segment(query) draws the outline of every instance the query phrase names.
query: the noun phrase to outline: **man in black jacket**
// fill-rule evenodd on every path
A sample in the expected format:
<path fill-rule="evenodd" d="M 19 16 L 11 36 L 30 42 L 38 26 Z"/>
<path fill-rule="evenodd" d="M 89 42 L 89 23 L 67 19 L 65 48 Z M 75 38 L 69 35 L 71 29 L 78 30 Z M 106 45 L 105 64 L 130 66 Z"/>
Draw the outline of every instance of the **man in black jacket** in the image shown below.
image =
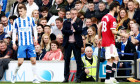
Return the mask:
<path fill-rule="evenodd" d="M 108 13 L 109 11 L 107 8 L 106 10 L 106 6 L 104 2 L 100 2 L 99 5 L 99 11 L 98 9 L 95 13 L 95 17 L 99 20 L 97 21 L 101 21 L 102 17 Z"/>
<path fill-rule="evenodd" d="M 69 68 L 70 62 L 70 60 L 72 49 L 76 60 L 77 66 L 77 72 L 76 77 L 77 77 L 75 82 L 81 82 L 80 77 L 82 67 L 81 64 L 81 47 L 83 46 L 82 35 L 81 37 L 82 32 L 82 28 L 83 22 L 78 18 L 77 17 L 78 11 L 74 8 L 72 8 L 70 12 L 71 16 L 71 19 L 66 20 L 64 23 L 63 27 L 62 32 L 64 36 L 63 45 L 65 50 L 64 54 L 65 52 L 64 57 L 65 62 L 64 69 L 64 76 L 65 80 L 62 82 L 68 82 L 70 67 Z"/>
<path fill-rule="evenodd" d="M 135 46 L 128 38 L 121 36 L 121 42 L 116 42 L 116 46 L 118 50 L 119 51 L 123 53 L 132 53 L 136 52 Z M 134 60 L 134 56 L 121 54 L 119 56 L 120 60 Z M 131 68 L 131 66 L 130 62 L 121 62 L 120 64 L 120 68 Z M 118 75 L 129 76 L 130 76 L 130 70 L 127 70 L 123 71 L 125 70 L 120 71 L 119 69 L 118 74 Z M 121 29 L 120 32 L 125 32 L 126 34 L 126 30 L 125 29 Z"/>

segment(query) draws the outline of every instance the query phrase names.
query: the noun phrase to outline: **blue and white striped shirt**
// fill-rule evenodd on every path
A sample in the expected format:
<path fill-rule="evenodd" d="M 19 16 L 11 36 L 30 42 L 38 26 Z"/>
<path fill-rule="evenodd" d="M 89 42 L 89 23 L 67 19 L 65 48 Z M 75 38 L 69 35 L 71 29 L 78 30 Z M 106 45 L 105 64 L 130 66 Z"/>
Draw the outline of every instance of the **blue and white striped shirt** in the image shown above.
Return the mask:
<path fill-rule="evenodd" d="M 33 18 L 26 16 L 28 17 L 24 17 L 26 18 L 24 19 L 20 17 L 14 20 L 13 27 L 13 44 L 15 44 L 16 38 L 16 33 L 18 33 L 18 42 L 19 46 L 29 45 L 33 44 L 33 39 L 32 32 L 34 32 L 34 36 L 36 41 L 37 39 L 37 32 L 35 23 Z"/>
<path fill-rule="evenodd" d="M 8 24 L 8 25 L 4 27 L 4 32 L 7 33 L 12 32 L 12 28 L 13 28 L 11 24 L 10 23 L 9 21 Z"/>

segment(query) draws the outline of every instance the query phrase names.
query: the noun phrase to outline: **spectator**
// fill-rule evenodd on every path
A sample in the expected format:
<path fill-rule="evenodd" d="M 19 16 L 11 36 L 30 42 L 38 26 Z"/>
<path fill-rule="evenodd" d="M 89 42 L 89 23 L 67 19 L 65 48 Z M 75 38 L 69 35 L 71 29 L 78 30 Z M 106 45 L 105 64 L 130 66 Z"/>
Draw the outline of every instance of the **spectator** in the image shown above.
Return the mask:
<path fill-rule="evenodd" d="M 131 19 L 128 24 L 127 32 L 128 34 L 131 30 L 132 24 L 136 23 L 137 22 L 133 19 Z"/>
<path fill-rule="evenodd" d="M 6 42 L 2 40 L 1 42 L 0 40 L 0 59 L 8 58 L 12 58 L 13 51 L 11 51 L 13 50 L 7 47 L 7 43 Z"/>
<path fill-rule="evenodd" d="M 5 16 L 5 14 L 2 10 L 1 4 L 0 6 L 0 19 L 1 21 L 1 17 L 4 16 Z M 1 1 L 2 1 L 3 0 L 1 0 Z"/>
<path fill-rule="evenodd" d="M 17 0 L 14 4 L 13 2 L 10 12 L 10 16 L 14 15 L 19 16 L 17 10 L 18 4 L 21 3 L 25 3 L 25 0 Z"/>
<path fill-rule="evenodd" d="M 40 6 L 39 6 L 39 11 L 40 11 L 41 7 L 46 7 L 50 9 L 52 7 L 52 4 L 51 3 L 52 3 L 52 0 L 42 0 L 42 3 L 40 4 Z M 41 0 L 39 0 L 40 2 Z M 38 1 L 38 0 L 37 0 Z"/>
<path fill-rule="evenodd" d="M 104 2 L 100 2 L 99 5 L 99 11 L 98 9 L 95 13 L 95 16 L 98 20 L 100 22 L 103 16 L 107 14 L 109 11 L 110 10 L 106 9 L 106 6 Z"/>
<path fill-rule="evenodd" d="M 83 12 L 83 13 L 85 12 L 81 9 L 84 8 L 82 6 L 82 2 L 80 1 L 76 1 L 75 5 L 75 9 L 76 8 L 78 12 Z"/>
<path fill-rule="evenodd" d="M 94 46 L 95 45 L 94 40 L 96 33 L 96 29 L 93 27 L 89 27 L 87 31 L 88 32 L 86 40 L 86 46 Z"/>
<path fill-rule="evenodd" d="M 3 25 L 4 29 L 4 32 L 8 33 L 7 34 L 11 35 L 12 31 L 12 25 L 11 25 L 9 21 L 8 23 L 8 18 L 6 16 L 2 16 L 4 17 L 1 17 L 1 21 Z"/>
<path fill-rule="evenodd" d="M 50 50 L 50 45 L 51 41 L 49 35 L 47 34 L 43 34 L 42 36 L 40 46 L 41 44 L 41 49 L 44 49 L 46 52 Z"/>
<path fill-rule="evenodd" d="M 35 21 L 35 24 L 38 24 L 39 20 L 39 11 L 37 10 L 33 10 L 31 17 L 33 17 Z"/>
<path fill-rule="evenodd" d="M 82 67 L 81 80 L 84 81 L 91 81 L 95 82 L 96 78 L 96 72 L 97 68 L 96 70 L 97 64 L 97 56 L 93 55 L 93 51 L 91 47 L 87 46 L 89 47 L 86 47 L 85 52 L 85 56 L 82 57 Z"/>
<path fill-rule="evenodd" d="M 128 39 L 128 38 L 121 36 L 121 42 L 116 42 L 115 44 L 117 48 L 119 51 L 119 52 L 126 53 L 132 53 L 136 52 L 136 50 L 134 44 L 129 40 Z M 134 60 L 134 56 L 121 54 L 119 56 L 120 60 Z M 118 74 L 120 76 L 130 76 L 131 72 L 130 74 L 130 70 L 124 70 L 120 71 L 119 69 Z M 130 62 L 121 62 L 119 66 L 121 68 L 131 68 L 131 66 Z M 120 32 L 122 33 L 126 33 L 126 29 L 121 29 Z"/>
<path fill-rule="evenodd" d="M 40 18 L 43 18 L 41 17 L 46 18 L 47 21 L 49 21 L 52 16 L 52 14 L 48 12 L 48 8 L 44 6 L 42 7 L 41 7 L 40 11 L 41 13 Z"/>
<path fill-rule="evenodd" d="M 7 4 L 7 0 L 2 0 L 0 1 L 0 5 L 1 7 L 3 12 L 7 11 L 6 10 Z"/>
<path fill-rule="evenodd" d="M 139 46 L 140 38 L 139 25 L 137 23 L 133 23 L 135 24 L 132 24 L 131 28 L 130 37 L 131 42 L 135 45 L 136 45 L 136 50 L 140 50 L 140 44 Z"/>
<path fill-rule="evenodd" d="M 129 1 L 128 4 L 128 10 L 129 8 L 128 13 L 128 17 L 131 19 L 135 19 L 138 24 L 140 24 L 140 15 L 139 17 L 140 13 L 140 10 L 135 10 L 134 3 L 134 1 Z"/>
<path fill-rule="evenodd" d="M 11 49 L 12 49 L 12 45 L 11 36 L 7 34 L 6 34 L 3 40 L 7 43 L 7 47 Z"/>
<path fill-rule="evenodd" d="M 27 16 L 31 16 L 33 11 L 36 10 L 40 9 L 39 8 L 38 5 L 33 1 L 35 0 L 27 0 L 28 2 L 26 6 L 27 8 Z"/>
<path fill-rule="evenodd" d="M 61 50 L 64 55 L 64 47 L 62 46 L 63 42 L 63 35 L 62 34 L 58 34 L 56 37 L 56 41 L 59 43 L 59 47 Z"/>
<path fill-rule="evenodd" d="M 55 34 L 51 33 L 51 29 L 49 25 L 45 25 L 44 28 L 44 34 L 48 34 L 50 37 L 51 41 L 54 40 L 56 40 L 56 38 Z"/>
<path fill-rule="evenodd" d="M 58 18 L 54 21 L 56 22 L 56 27 L 53 27 L 52 29 L 52 33 L 56 35 L 56 37 L 59 33 L 60 34 L 62 35 L 62 31 L 61 31 L 63 27 L 63 19 L 62 18 Z"/>
<path fill-rule="evenodd" d="M 70 11 L 70 9 L 75 7 L 75 3 L 74 0 L 67 0 L 67 4 L 68 3 L 65 7 L 66 11 Z"/>
<path fill-rule="evenodd" d="M 80 77 L 82 67 L 81 66 L 81 48 L 83 45 L 81 34 L 82 34 L 82 28 L 83 22 L 78 18 L 77 17 L 78 13 L 77 9 L 73 8 L 72 8 L 70 12 L 71 14 L 71 19 L 73 20 L 69 21 L 69 20 L 64 21 L 63 26 L 62 32 L 64 36 L 63 45 L 65 49 L 64 55 L 65 59 L 64 72 L 64 78 L 65 78 L 63 82 L 68 82 L 70 68 L 69 67 L 70 63 L 70 59 L 72 50 L 73 50 L 75 58 L 76 58 L 77 70 L 76 78 L 75 82 L 81 82 Z"/>
<path fill-rule="evenodd" d="M 95 17 L 95 16 L 94 3 L 93 2 L 89 2 L 88 5 L 88 9 L 85 14 L 85 18 L 88 18 Z"/>
<path fill-rule="evenodd" d="M 58 61 L 63 60 L 63 54 L 61 50 L 60 48 L 59 50 L 59 45 L 57 41 L 52 41 L 50 45 L 51 45 L 51 50 L 47 52 L 42 60 L 45 61 L 47 61 L 58 60 Z"/>
<path fill-rule="evenodd" d="M 47 22 L 46 18 L 41 18 L 39 21 L 40 24 L 44 26 L 43 27 L 47 24 Z"/>
<path fill-rule="evenodd" d="M 42 36 L 44 32 L 43 31 L 43 25 L 39 24 L 36 28 L 37 28 L 38 38 L 38 43 L 42 42 L 41 41 Z"/>
<path fill-rule="evenodd" d="M 55 20 L 57 19 L 55 18 L 59 18 L 59 17 L 63 19 L 64 22 L 65 13 L 66 13 L 65 9 L 61 8 L 58 13 L 58 16 L 54 15 L 51 17 L 47 24 L 48 25 L 52 26 L 56 26 Z"/>
<path fill-rule="evenodd" d="M 95 35 L 94 39 L 94 43 L 95 43 L 93 47 L 92 46 L 93 51 L 93 55 L 98 56 L 98 44 L 97 46 L 98 42 L 98 39 L 99 41 L 98 36 L 99 35 Z"/>
<path fill-rule="evenodd" d="M 9 17 L 10 23 L 12 26 L 14 21 L 14 20 L 18 17 L 14 15 Z"/>
<path fill-rule="evenodd" d="M 138 1 L 134 1 L 134 6 L 136 10 L 140 10 L 139 3 Z"/>
<path fill-rule="evenodd" d="M 42 60 L 42 59 L 46 53 L 47 52 L 43 49 L 41 49 L 41 46 L 39 44 L 35 46 L 36 56 L 37 54 L 36 59 L 37 60 Z"/>
<path fill-rule="evenodd" d="M 92 22 L 92 26 L 95 27 L 96 31 L 97 34 L 98 32 L 97 31 L 98 27 L 97 29 L 98 23 L 98 19 L 94 17 L 91 18 Z"/>
<path fill-rule="evenodd" d="M 118 31 L 119 30 L 119 26 L 125 26 L 123 27 L 127 28 L 128 23 L 130 19 L 128 18 L 128 14 L 126 9 L 122 8 L 121 8 L 118 14 L 118 15 L 117 19 L 118 23 L 116 30 Z"/>
<path fill-rule="evenodd" d="M 70 13 L 70 11 L 67 11 L 66 14 L 66 19 L 70 19 L 71 18 Z"/>
<path fill-rule="evenodd" d="M 86 18 L 86 22 L 84 23 L 86 23 L 86 27 L 82 28 L 82 35 L 87 35 L 87 30 L 91 25 L 92 27 L 92 22 L 91 18 Z"/>
<path fill-rule="evenodd" d="M 55 0 L 55 4 L 52 4 L 54 5 L 50 8 L 49 12 L 53 15 L 58 15 L 58 13 L 61 8 L 65 8 L 64 0 Z"/>
<path fill-rule="evenodd" d="M 4 24 L 0 23 L 0 40 L 3 40 L 6 34 L 4 31 L 3 25 Z"/>

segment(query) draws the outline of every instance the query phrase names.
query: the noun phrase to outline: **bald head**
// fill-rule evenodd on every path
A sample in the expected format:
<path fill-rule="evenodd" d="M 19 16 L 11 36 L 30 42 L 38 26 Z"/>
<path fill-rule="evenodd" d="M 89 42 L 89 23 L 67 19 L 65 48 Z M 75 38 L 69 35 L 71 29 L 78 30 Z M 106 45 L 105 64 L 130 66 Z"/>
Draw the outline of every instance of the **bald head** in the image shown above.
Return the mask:
<path fill-rule="evenodd" d="M 85 48 L 85 53 L 88 58 L 91 58 L 93 53 L 93 51 L 91 47 L 89 46 Z"/>
<path fill-rule="evenodd" d="M 63 43 L 63 35 L 59 34 L 56 36 L 56 41 L 61 44 Z"/>

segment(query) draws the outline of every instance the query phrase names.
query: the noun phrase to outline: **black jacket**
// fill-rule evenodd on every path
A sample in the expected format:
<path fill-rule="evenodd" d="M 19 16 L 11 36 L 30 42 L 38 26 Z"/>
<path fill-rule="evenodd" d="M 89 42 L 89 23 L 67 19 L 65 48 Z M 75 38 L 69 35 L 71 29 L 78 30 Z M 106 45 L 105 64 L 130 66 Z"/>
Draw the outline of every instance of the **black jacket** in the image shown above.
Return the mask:
<path fill-rule="evenodd" d="M 126 45 L 125 48 L 124 53 L 132 53 L 136 52 L 135 45 L 129 40 L 128 40 Z M 134 56 L 126 55 L 123 56 L 119 55 L 121 60 L 134 60 Z M 120 50 L 121 52 L 121 47 L 122 43 L 120 42 L 116 42 L 116 46 L 119 52 Z"/>
<path fill-rule="evenodd" d="M 100 21 L 104 15 L 106 15 L 109 11 L 110 10 L 106 9 L 102 11 L 98 10 L 95 12 L 95 17 Z"/>
<path fill-rule="evenodd" d="M 82 27 L 83 23 L 81 19 L 77 18 L 75 22 L 75 23 L 72 24 L 75 30 L 74 35 L 76 43 L 78 47 L 82 47 L 83 46 L 82 35 L 81 37 L 82 31 Z M 73 34 L 73 31 L 71 29 L 71 21 L 70 20 L 66 20 L 65 22 L 64 20 L 62 32 L 64 36 L 63 43 L 62 45 L 65 47 L 68 43 L 69 39 L 69 36 Z"/>
<path fill-rule="evenodd" d="M 95 10 L 93 11 L 87 10 L 85 14 L 85 18 L 88 18 L 95 17 Z"/>

